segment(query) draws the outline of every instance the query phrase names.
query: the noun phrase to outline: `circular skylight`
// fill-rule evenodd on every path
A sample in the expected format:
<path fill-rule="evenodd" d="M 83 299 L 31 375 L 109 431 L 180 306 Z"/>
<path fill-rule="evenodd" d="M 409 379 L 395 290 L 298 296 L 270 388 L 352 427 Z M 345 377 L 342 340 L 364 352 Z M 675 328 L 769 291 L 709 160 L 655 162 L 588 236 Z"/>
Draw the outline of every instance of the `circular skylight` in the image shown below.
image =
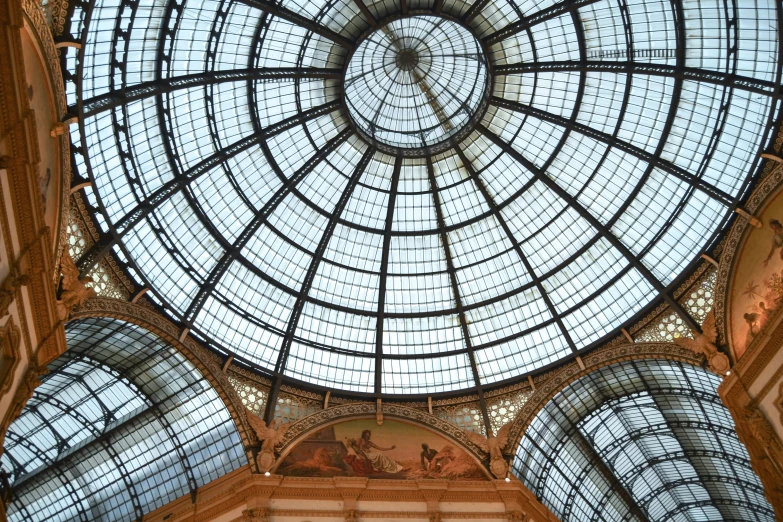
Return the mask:
<path fill-rule="evenodd" d="M 434 394 L 501 385 L 607 341 L 663 301 L 674 307 L 674 291 L 727 221 L 752 179 L 759 153 L 769 140 L 780 79 L 775 1 L 742 2 L 738 8 L 719 2 L 569 0 L 561 3 L 375 1 L 170 0 L 156 5 L 96 0 L 89 16 L 75 14 L 71 35 L 82 35 L 83 49 L 63 51 L 77 81 L 68 96 L 81 125 L 73 133 L 76 169 L 89 179 L 108 234 L 79 262 L 83 267 L 112 244 L 156 301 L 191 334 L 274 376 L 330 388 L 373 394 Z"/>
<path fill-rule="evenodd" d="M 448 148 L 448 139 L 457 136 L 475 122 L 487 94 L 488 75 L 486 58 L 479 42 L 468 29 L 454 21 L 430 15 L 421 15 L 401 18 L 385 24 L 371 32 L 359 45 L 349 60 L 344 82 L 345 99 L 349 114 L 360 133 L 370 141 L 394 154 L 396 147 L 408 155 L 415 149 L 433 152 L 439 144 L 441 149 Z"/>

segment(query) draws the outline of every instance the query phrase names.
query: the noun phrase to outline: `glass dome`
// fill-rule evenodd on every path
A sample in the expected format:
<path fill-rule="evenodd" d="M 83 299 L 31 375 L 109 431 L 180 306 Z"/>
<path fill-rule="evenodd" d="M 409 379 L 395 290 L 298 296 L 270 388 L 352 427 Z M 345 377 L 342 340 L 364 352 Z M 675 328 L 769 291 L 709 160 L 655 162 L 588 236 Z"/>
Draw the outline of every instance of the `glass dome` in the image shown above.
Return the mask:
<path fill-rule="evenodd" d="M 687 267 L 716 239 L 748 187 L 777 112 L 780 78 L 777 6 L 772 0 L 742 1 L 730 5 L 716 0 L 515 2 L 508 0 L 301 1 L 156 0 L 121 3 L 97 0 L 87 16 L 77 8 L 75 19 L 86 27 L 75 92 L 68 94 L 81 123 L 73 133 L 76 168 L 90 179 L 110 240 L 102 248 L 115 247 L 168 313 L 201 340 L 273 375 L 334 389 L 379 395 L 434 394 L 499 385 L 595 346 L 663 299 L 669 302 Z"/>
<path fill-rule="evenodd" d="M 478 118 L 480 110 L 486 106 L 488 78 L 486 58 L 480 43 L 467 28 L 454 21 L 430 15 L 415 15 L 395 20 L 376 29 L 360 43 L 348 61 L 344 81 L 344 96 L 349 115 L 360 133 L 374 145 L 393 154 L 413 155 L 414 151 L 433 153 L 453 146 Z"/>

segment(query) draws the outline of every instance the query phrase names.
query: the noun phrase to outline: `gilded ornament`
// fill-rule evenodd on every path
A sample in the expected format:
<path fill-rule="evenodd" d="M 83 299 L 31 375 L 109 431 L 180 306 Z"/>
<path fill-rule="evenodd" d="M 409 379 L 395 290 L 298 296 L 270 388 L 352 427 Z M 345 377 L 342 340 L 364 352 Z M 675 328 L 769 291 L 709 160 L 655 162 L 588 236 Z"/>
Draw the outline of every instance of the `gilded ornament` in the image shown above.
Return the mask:
<path fill-rule="evenodd" d="M 694 339 L 681 337 L 674 340 L 677 345 L 690 350 L 698 354 L 702 354 L 706 357 L 708 364 L 710 370 L 719 375 L 725 375 L 730 368 L 730 364 L 727 356 L 718 350 L 714 343 L 717 341 L 717 330 L 715 324 L 715 315 L 713 310 L 710 310 L 701 326 L 701 333 L 695 330 L 691 330 Z"/>
<path fill-rule="evenodd" d="M 80 277 L 80 273 L 72 258 L 68 249 L 64 249 L 61 259 L 60 265 L 60 269 L 62 276 L 62 290 L 60 298 L 57 302 L 57 308 L 59 319 L 63 321 L 68 319 L 74 307 L 81 306 L 85 301 L 98 296 L 94 289 L 85 285 L 93 282 L 92 277 Z"/>
<path fill-rule="evenodd" d="M 256 459 L 256 462 L 259 472 L 265 473 L 272 469 L 276 461 L 274 447 L 284 439 L 285 435 L 291 424 L 283 424 L 278 426 L 274 420 L 268 424 L 255 414 L 248 410 L 247 417 L 249 422 L 259 440 L 262 442 L 261 449 Z"/>

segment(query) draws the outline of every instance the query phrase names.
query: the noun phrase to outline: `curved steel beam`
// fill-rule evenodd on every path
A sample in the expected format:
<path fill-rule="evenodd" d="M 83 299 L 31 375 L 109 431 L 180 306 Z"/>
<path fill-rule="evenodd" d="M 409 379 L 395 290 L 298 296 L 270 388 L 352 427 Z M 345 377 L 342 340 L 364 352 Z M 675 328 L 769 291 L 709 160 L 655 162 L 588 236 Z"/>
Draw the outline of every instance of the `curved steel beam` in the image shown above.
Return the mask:
<path fill-rule="evenodd" d="M 196 317 L 208 297 L 233 261 L 256 232 L 288 194 L 292 192 L 301 181 L 308 174 L 322 161 L 351 135 L 351 127 L 347 127 L 314 154 L 289 178 L 285 178 L 276 165 L 265 141 L 260 142 L 271 166 L 282 178 L 286 180 L 273 196 L 266 202 L 262 208 L 256 211 L 254 217 L 232 244 L 224 245 L 225 251 L 222 257 L 210 271 L 184 315 L 186 321 L 190 324 Z"/>
<path fill-rule="evenodd" d="M 349 39 L 309 18 L 296 13 L 269 0 L 236 0 L 239 2 L 287 21 L 328 39 L 339 45 L 348 49 L 352 49 L 355 43 Z"/>
<path fill-rule="evenodd" d="M 151 81 L 129 86 L 124 85 L 119 89 L 83 101 L 83 106 L 81 118 L 85 119 L 104 111 L 142 99 L 179 90 L 194 87 L 230 82 L 247 81 L 261 81 L 265 83 L 279 83 L 303 80 L 313 80 L 340 79 L 343 73 L 338 69 L 302 67 L 304 68 L 255 68 L 205 72 L 197 74 L 178 76 Z M 72 112 L 76 113 L 75 107 Z"/>
<path fill-rule="evenodd" d="M 457 279 L 447 232 L 437 183 L 432 162 L 432 157 L 427 156 L 426 165 L 431 193 L 436 214 L 436 218 L 450 282 L 461 330 L 469 359 L 475 387 L 479 400 L 486 432 L 488 436 L 492 433 L 492 426 L 488 414 L 484 395 L 478 370 L 471 338 L 468 328 Z"/>
<path fill-rule="evenodd" d="M 762 80 L 736 74 L 690 67 L 681 68 L 666 64 L 650 63 L 630 61 L 589 61 L 584 62 L 570 61 L 539 62 L 506 64 L 495 67 L 494 71 L 496 75 L 510 75 L 543 72 L 595 72 L 639 74 L 653 76 L 657 76 L 704 83 L 742 90 L 775 98 L 780 98 L 780 92 L 775 92 L 775 86 L 774 82 Z"/>
<path fill-rule="evenodd" d="M 217 151 L 175 177 L 157 189 L 124 216 L 117 220 L 114 226 L 116 234 L 106 234 L 78 259 L 77 265 L 84 276 L 120 241 L 124 234 L 177 192 L 225 161 L 254 146 L 260 145 L 267 139 L 288 129 L 339 109 L 340 105 L 339 99 L 320 105 L 271 125 L 259 132 L 241 139 L 223 149 Z"/>
<path fill-rule="evenodd" d="M 568 204 L 617 250 L 639 272 L 667 303 L 672 310 L 676 312 L 690 329 L 700 331 L 698 326 L 675 299 L 670 296 L 666 288 L 642 262 L 602 223 L 564 189 L 535 165 L 518 152 L 513 147 L 483 125 L 479 124 L 477 129 L 499 147 L 531 172 L 535 178 L 545 185 Z"/>
<path fill-rule="evenodd" d="M 557 17 L 569 12 L 594 3 L 599 0 L 565 0 L 560 2 L 533 14 L 522 18 L 516 22 L 512 23 L 481 39 L 487 47 L 491 46 L 516 34 L 526 30 L 538 24 Z"/>
<path fill-rule="evenodd" d="M 695 176 L 684 169 L 656 155 L 630 143 L 583 124 L 522 103 L 504 99 L 493 95 L 490 102 L 495 106 L 523 114 L 529 115 L 556 125 L 572 130 L 623 151 L 646 162 L 651 166 L 655 166 L 707 194 L 714 199 L 725 205 L 730 206 L 734 199 L 731 195 Z"/>
<path fill-rule="evenodd" d="M 382 391 L 383 359 L 383 339 L 385 312 L 386 291 L 388 272 L 389 256 L 391 241 L 391 235 L 402 162 L 402 156 L 396 156 L 394 165 L 387 206 L 387 211 L 385 223 L 382 255 L 380 268 L 378 302 L 376 325 L 375 372 L 374 393 L 380 397 Z"/>
<path fill-rule="evenodd" d="M 284 338 L 278 354 L 275 370 L 276 378 L 268 397 L 266 406 L 265 419 L 267 423 L 271 423 L 274 418 L 278 395 L 282 383 L 289 354 L 296 332 L 299 320 L 319 267 L 337 224 L 337 219 L 345 208 L 359 180 L 365 171 L 376 151 L 373 147 L 368 145 L 361 159 L 356 166 L 332 212 L 332 216 L 324 230 L 312 258 L 302 282 L 300 291 L 291 313 Z"/>
<path fill-rule="evenodd" d="M 522 248 L 520 243 L 511 230 L 496 203 L 494 198 L 486 187 L 482 179 L 477 175 L 468 159 L 458 144 L 455 149 L 463 164 L 468 172 L 470 177 L 503 230 L 505 235 L 519 257 L 534 283 L 571 350 L 574 354 L 578 352 L 575 344 L 572 339 L 568 330 L 562 320 L 561 316 L 551 301 L 548 294 L 541 281 L 534 270 Z"/>

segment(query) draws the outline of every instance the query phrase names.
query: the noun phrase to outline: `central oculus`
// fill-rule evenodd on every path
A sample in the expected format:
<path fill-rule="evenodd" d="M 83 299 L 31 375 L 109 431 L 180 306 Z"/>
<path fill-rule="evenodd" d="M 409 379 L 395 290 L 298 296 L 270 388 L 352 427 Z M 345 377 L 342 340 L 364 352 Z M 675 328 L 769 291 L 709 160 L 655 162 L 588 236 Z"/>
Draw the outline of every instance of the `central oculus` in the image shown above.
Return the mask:
<path fill-rule="evenodd" d="M 419 152 L 436 152 L 452 145 L 472 129 L 486 103 L 489 80 L 487 61 L 482 46 L 470 30 L 456 22 L 434 15 L 417 15 L 391 21 L 379 27 L 361 41 L 348 62 L 344 82 L 344 96 L 350 118 L 363 137 L 382 149 L 409 155 Z"/>

